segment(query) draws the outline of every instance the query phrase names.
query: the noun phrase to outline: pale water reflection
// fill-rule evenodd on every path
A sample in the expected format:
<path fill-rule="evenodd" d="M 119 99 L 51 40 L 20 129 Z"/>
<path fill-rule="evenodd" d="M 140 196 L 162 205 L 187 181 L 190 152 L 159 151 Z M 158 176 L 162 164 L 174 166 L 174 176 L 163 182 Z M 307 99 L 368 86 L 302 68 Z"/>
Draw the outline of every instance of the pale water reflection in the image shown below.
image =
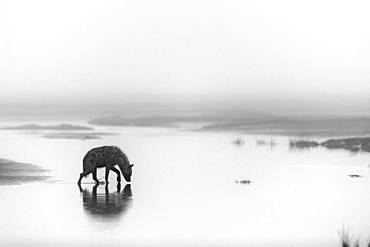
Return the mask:
<path fill-rule="evenodd" d="M 80 191 L 82 196 L 83 206 L 84 210 L 92 219 L 101 220 L 111 221 L 115 220 L 116 221 L 120 220 L 122 215 L 123 215 L 128 211 L 132 204 L 132 195 L 131 184 L 126 184 L 121 192 L 121 183 L 116 184 L 116 190 L 110 193 L 110 186 L 108 185 L 99 186 L 99 184 L 92 186 L 92 189 L 84 188 L 80 185 L 78 185 Z"/>

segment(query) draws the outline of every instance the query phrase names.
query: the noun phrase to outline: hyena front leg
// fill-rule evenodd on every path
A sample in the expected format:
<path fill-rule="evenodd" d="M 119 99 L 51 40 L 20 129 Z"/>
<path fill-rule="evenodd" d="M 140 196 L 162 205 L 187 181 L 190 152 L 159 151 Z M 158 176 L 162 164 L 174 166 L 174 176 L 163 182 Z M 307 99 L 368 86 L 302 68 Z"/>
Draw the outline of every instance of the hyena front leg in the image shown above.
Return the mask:
<path fill-rule="evenodd" d="M 96 168 L 92 171 L 93 175 L 93 179 L 98 185 L 99 181 L 97 178 L 97 168 Z"/>
<path fill-rule="evenodd" d="M 117 168 L 113 167 L 110 169 L 115 172 L 117 175 L 117 182 L 120 183 L 121 181 L 121 179 L 120 172 Z"/>

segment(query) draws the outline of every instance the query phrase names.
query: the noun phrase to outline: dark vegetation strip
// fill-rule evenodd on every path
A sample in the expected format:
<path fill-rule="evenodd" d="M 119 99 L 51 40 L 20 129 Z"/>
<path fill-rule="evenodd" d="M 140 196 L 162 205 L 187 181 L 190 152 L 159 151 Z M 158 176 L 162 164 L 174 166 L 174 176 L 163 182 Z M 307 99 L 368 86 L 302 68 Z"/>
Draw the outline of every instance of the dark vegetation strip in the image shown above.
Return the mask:
<path fill-rule="evenodd" d="M 97 132 L 58 132 L 56 133 L 52 133 L 44 134 L 42 137 L 50 139 L 68 139 L 87 140 L 100 139 L 104 136 L 109 136 L 118 135 L 117 133 Z"/>
<path fill-rule="evenodd" d="M 347 150 L 353 152 L 370 152 L 370 137 L 359 137 L 355 138 L 348 138 L 334 139 L 330 139 L 326 141 L 320 142 L 309 140 L 291 140 L 289 144 L 291 148 L 300 149 L 312 148 L 321 146 L 326 148 L 329 149 L 340 149 Z"/>
<path fill-rule="evenodd" d="M 25 183 L 41 181 L 45 181 L 51 177 L 46 174 L 50 171 L 40 167 L 36 165 L 25 163 L 17 162 L 5 159 L 0 159 L 0 185 L 10 185 L 21 184 Z"/>
<path fill-rule="evenodd" d="M 15 126 L 10 126 L 1 128 L 1 129 L 6 130 L 45 130 L 64 131 L 72 131 L 77 130 L 81 131 L 88 130 L 93 130 L 93 128 L 87 126 L 75 125 L 69 124 L 49 125 L 28 124 L 27 124 L 23 125 Z"/>

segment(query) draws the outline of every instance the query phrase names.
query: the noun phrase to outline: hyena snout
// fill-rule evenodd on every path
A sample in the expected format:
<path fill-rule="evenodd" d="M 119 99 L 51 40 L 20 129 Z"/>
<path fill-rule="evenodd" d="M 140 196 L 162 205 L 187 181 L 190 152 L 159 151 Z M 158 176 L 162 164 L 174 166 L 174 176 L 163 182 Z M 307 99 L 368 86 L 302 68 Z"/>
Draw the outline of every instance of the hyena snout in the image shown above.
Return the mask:
<path fill-rule="evenodd" d="M 132 164 L 128 166 L 125 170 L 123 174 L 124 178 L 125 178 L 126 182 L 131 182 L 132 168 L 134 165 Z"/>

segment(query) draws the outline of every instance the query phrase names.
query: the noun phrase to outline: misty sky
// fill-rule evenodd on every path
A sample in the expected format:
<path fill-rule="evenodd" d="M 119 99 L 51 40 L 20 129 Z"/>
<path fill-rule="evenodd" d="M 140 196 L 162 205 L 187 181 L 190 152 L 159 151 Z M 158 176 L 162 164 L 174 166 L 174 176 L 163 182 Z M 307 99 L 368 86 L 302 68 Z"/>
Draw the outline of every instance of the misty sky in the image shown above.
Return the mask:
<path fill-rule="evenodd" d="M 58 1 L 44 0 L 2 0 L 0 4 L 0 102 L 27 102 L 49 100 L 58 100 L 94 102 L 118 102 L 123 99 L 129 100 L 186 99 L 276 99 L 324 98 L 341 100 L 367 98 L 370 94 L 370 1 L 312 0 L 308 1 L 286 0 L 136 0 L 85 1 L 71 0 Z"/>

